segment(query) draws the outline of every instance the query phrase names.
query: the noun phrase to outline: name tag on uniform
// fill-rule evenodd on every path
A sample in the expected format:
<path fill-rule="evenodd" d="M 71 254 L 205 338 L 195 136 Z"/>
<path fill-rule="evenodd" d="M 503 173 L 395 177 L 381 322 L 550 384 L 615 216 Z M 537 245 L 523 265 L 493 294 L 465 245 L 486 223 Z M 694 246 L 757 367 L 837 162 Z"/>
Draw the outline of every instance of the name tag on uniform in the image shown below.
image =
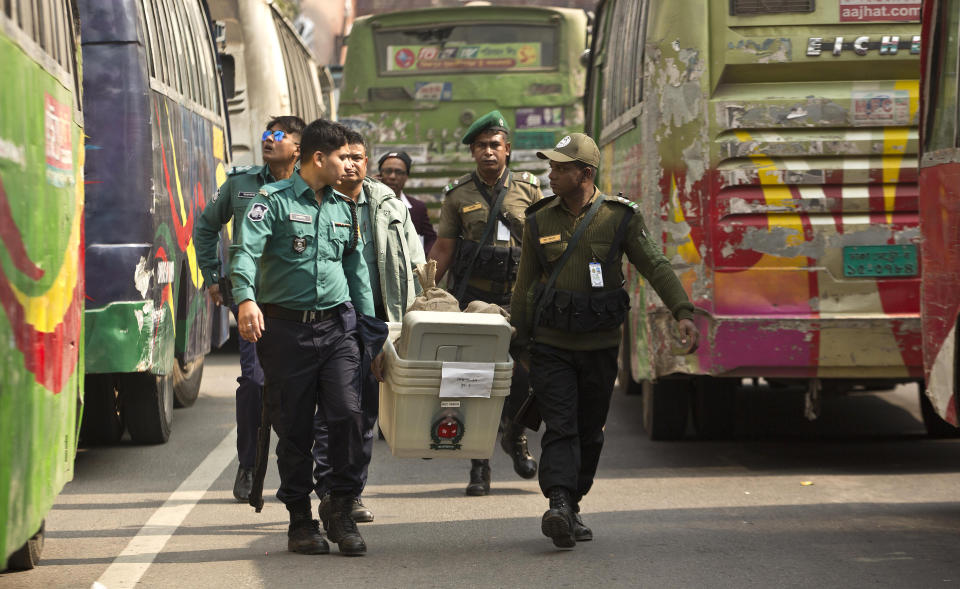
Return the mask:
<path fill-rule="evenodd" d="M 560 233 L 555 235 L 545 236 L 540 238 L 539 241 L 540 244 L 547 244 L 561 241 L 561 237 Z"/>
<path fill-rule="evenodd" d="M 471 205 L 466 206 L 461 209 L 462 213 L 467 213 L 478 210 L 482 209 L 483 204 L 478 202 Z"/>
<path fill-rule="evenodd" d="M 592 288 L 602 288 L 604 285 L 601 264 L 598 262 L 592 262 L 588 264 L 591 284 Z"/>
<path fill-rule="evenodd" d="M 312 223 L 312 216 L 307 214 L 290 213 L 289 218 L 292 221 L 304 223 Z"/>
<path fill-rule="evenodd" d="M 348 223 L 342 223 L 333 221 L 332 224 L 334 228 L 342 227 L 343 228 L 349 228 L 352 226 Z"/>
<path fill-rule="evenodd" d="M 511 236 L 509 229 L 502 221 L 498 221 L 497 234 L 496 240 L 501 241 L 509 241 Z"/>
<path fill-rule="evenodd" d="M 238 192 L 238 198 L 249 199 L 251 199 L 256 196 L 257 192 L 246 192 L 240 191 L 242 192 Z"/>

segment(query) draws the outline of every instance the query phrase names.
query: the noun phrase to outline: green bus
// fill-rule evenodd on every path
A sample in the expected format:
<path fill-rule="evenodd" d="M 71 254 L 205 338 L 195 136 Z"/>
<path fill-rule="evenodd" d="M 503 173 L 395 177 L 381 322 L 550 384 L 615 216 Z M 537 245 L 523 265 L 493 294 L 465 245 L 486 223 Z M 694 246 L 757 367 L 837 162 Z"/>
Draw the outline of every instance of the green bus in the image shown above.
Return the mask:
<path fill-rule="evenodd" d="M 354 22 L 349 38 L 338 112 L 340 121 L 366 136 L 372 162 L 388 151 L 405 150 L 416 164 L 414 177 L 407 182 L 405 192 L 431 203 L 437 215 L 441 189 L 451 180 L 475 168 L 468 147 L 460 144 L 463 133 L 476 118 L 496 108 L 507 117 L 512 133 L 511 166 L 544 176 L 548 168 L 534 156 L 536 150 L 553 146 L 566 132 L 582 130 L 585 69 L 580 61 L 588 42 L 588 18 L 582 10 L 554 8 L 498 6 L 468 6 L 411 10 L 361 17 Z"/>
<path fill-rule="evenodd" d="M 726 436 L 735 430 L 737 389 L 744 377 L 770 382 L 770 391 L 802 389 L 806 417 L 817 417 L 823 396 L 917 380 L 923 377 L 919 297 L 920 275 L 917 177 L 920 29 L 920 0 L 765 0 L 673 0 L 604 0 L 598 5 L 587 95 L 587 130 L 597 139 L 602 155 L 600 188 L 635 199 L 698 310 L 697 322 L 704 339 L 696 354 L 677 355 L 669 312 L 633 271 L 627 281 L 634 301 L 625 331 L 622 382 L 643 392 L 643 422 L 650 437 L 669 440 L 685 435 L 689 415 L 699 436 Z"/>
<path fill-rule="evenodd" d="M 83 337 L 84 281 L 84 144 L 79 79 L 76 9 L 73 2 L 62 0 L 5 1 L 0 8 L 0 128 L 0 384 L 0 547 L 0 570 L 34 568 L 43 545 L 44 519 L 64 485 L 72 479 L 84 382 Z"/>

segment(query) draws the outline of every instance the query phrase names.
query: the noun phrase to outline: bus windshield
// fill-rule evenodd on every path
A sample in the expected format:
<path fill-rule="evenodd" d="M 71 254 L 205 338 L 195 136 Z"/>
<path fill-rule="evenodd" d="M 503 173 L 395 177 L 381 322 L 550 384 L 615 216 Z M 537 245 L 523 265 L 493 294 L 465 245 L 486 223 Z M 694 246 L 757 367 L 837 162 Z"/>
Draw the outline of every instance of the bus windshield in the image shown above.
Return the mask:
<path fill-rule="evenodd" d="M 375 38 L 380 72 L 392 74 L 420 74 L 424 72 L 523 71 L 556 69 L 558 27 L 547 25 L 536 26 L 495 23 L 482 23 L 396 29 L 376 33 Z"/>

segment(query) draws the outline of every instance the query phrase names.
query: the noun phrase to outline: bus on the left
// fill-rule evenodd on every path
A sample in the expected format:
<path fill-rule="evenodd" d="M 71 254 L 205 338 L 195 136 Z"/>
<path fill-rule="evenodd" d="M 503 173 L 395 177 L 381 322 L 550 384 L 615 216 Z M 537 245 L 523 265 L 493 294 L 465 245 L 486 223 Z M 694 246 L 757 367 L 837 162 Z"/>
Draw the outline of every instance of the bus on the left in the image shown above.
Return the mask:
<path fill-rule="evenodd" d="M 83 133 L 76 9 L 73 0 L 8 0 L 0 4 L 0 138 L 0 449 L 0 569 L 32 569 L 37 563 L 43 543 L 45 517 L 65 483 L 72 479 L 83 388 L 84 233 Z"/>

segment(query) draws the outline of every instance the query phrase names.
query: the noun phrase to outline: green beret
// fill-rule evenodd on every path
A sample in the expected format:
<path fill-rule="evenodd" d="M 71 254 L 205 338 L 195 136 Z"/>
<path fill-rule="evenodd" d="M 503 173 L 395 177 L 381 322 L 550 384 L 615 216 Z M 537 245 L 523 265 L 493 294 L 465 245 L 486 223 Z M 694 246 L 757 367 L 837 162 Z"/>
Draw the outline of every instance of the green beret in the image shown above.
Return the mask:
<path fill-rule="evenodd" d="M 508 135 L 510 131 L 505 118 L 498 110 L 494 110 L 479 118 L 470 126 L 462 139 L 463 145 L 470 145 L 479 133 L 489 130 L 501 131 Z"/>

